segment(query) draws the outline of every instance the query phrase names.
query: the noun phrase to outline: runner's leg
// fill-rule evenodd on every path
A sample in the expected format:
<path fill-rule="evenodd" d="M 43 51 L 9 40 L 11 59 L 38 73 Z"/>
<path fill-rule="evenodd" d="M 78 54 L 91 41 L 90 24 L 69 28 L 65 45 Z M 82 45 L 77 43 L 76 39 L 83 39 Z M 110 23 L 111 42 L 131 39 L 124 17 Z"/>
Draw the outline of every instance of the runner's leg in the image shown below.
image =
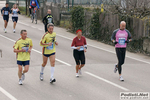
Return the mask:
<path fill-rule="evenodd" d="M 122 65 L 123 65 L 125 60 L 126 48 L 121 48 L 120 51 L 121 52 L 120 57 L 121 55 L 120 61 L 120 65 L 121 65 L 119 73 L 121 77 L 122 69 Z"/>
<path fill-rule="evenodd" d="M 81 65 L 80 64 L 79 68 L 80 70 L 83 66 L 84 68 L 85 62 L 85 56 L 84 52 L 85 51 L 81 52 L 80 53 Z"/>
<path fill-rule="evenodd" d="M 29 8 L 29 12 L 31 16 L 31 8 Z"/>
<path fill-rule="evenodd" d="M 14 28 L 15 30 L 16 25 L 16 21 L 14 21 L 13 29 Z"/>
<path fill-rule="evenodd" d="M 54 75 L 55 65 L 55 55 L 52 55 L 48 58 L 50 59 L 51 69 L 51 79 L 54 79 Z"/>
<path fill-rule="evenodd" d="M 18 75 L 19 79 L 21 79 L 22 73 L 22 65 L 18 65 Z"/>
<path fill-rule="evenodd" d="M 75 51 L 74 49 L 73 54 L 76 64 L 76 74 L 77 74 L 79 69 L 80 63 L 79 58 L 80 60 L 79 53 L 76 49 Z"/>
<path fill-rule="evenodd" d="M 122 67 L 121 68 L 122 62 L 122 58 L 121 49 L 120 48 L 116 48 L 116 52 L 118 60 L 118 67 L 117 65 L 118 69 L 118 72 L 121 77 L 121 73 Z"/>
<path fill-rule="evenodd" d="M 126 49 L 127 48 L 122 48 L 122 65 L 123 65 L 125 61 Z"/>
<path fill-rule="evenodd" d="M 24 84 L 22 82 L 22 65 L 18 65 L 18 73 L 19 81 L 19 85 L 20 85 Z"/>
<path fill-rule="evenodd" d="M 47 23 L 45 26 L 45 32 L 49 31 L 47 29 Z"/>
<path fill-rule="evenodd" d="M 79 67 L 81 65 L 76 65 L 76 73 L 78 73 Z"/>
<path fill-rule="evenodd" d="M 24 67 L 23 74 L 28 72 L 29 68 L 29 65 L 25 65 Z"/>
<path fill-rule="evenodd" d="M 43 54 L 43 63 L 41 67 L 41 72 L 42 74 L 47 63 L 48 57 L 45 57 Z"/>
<path fill-rule="evenodd" d="M 7 20 L 4 20 L 4 28 L 6 29 L 7 28 L 7 24 L 8 24 Z"/>

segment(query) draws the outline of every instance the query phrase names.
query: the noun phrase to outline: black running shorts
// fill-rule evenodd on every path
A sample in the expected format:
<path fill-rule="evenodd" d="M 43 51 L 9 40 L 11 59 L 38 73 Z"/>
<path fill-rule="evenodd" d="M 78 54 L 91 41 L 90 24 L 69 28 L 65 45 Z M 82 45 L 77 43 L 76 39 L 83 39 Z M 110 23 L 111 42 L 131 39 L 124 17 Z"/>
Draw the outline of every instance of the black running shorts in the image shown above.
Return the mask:
<path fill-rule="evenodd" d="M 85 56 L 84 51 L 82 51 L 74 50 L 73 53 L 74 58 L 76 62 L 76 65 L 85 64 Z"/>

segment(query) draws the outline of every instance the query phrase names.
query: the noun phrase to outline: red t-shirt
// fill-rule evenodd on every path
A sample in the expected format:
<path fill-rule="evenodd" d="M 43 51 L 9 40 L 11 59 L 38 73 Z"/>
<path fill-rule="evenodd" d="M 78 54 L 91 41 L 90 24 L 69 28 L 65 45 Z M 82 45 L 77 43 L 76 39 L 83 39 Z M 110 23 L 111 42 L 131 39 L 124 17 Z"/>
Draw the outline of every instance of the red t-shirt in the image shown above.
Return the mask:
<path fill-rule="evenodd" d="M 86 40 L 84 36 L 83 35 L 79 41 L 78 37 L 76 37 L 73 39 L 71 47 L 74 46 L 76 47 L 81 46 L 87 45 Z"/>

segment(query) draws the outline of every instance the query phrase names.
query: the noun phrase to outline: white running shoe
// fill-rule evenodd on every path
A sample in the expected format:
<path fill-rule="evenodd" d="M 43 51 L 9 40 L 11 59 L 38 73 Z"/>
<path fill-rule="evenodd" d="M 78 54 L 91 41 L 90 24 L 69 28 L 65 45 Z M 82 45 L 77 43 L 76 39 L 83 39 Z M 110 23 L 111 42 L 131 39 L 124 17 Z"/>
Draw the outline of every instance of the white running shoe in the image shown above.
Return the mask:
<path fill-rule="evenodd" d="M 78 71 L 79 75 L 82 75 L 82 72 L 80 68 Z"/>
<path fill-rule="evenodd" d="M 120 81 L 124 81 L 123 77 L 121 75 L 120 77 Z"/>
<path fill-rule="evenodd" d="M 25 80 L 25 75 L 26 74 L 22 73 L 22 78 L 21 76 L 22 81 Z"/>
<path fill-rule="evenodd" d="M 19 85 L 23 85 L 22 81 L 23 80 L 19 79 Z"/>
<path fill-rule="evenodd" d="M 56 82 L 56 79 L 54 78 L 52 79 L 51 77 L 50 82 L 51 83 Z"/>
<path fill-rule="evenodd" d="M 77 79 L 79 76 L 79 74 L 77 72 L 76 75 Z"/>
<path fill-rule="evenodd" d="M 117 63 L 115 66 L 114 73 L 116 73 L 118 69 L 117 67 Z"/>
<path fill-rule="evenodd" d="M 15 29 L 14 28 L 13 33 L 15 33 Z"/>
<path fill-rule="evenodd" d="M 43 73 L 40 73 L 40 79 L 42 82 L 44 78 L 43 77 Z"/>
<path fill-rule="evenodd" d="M 4 32 L 7 33 L 7 31 L 8 30 L 4 29 Z"/>

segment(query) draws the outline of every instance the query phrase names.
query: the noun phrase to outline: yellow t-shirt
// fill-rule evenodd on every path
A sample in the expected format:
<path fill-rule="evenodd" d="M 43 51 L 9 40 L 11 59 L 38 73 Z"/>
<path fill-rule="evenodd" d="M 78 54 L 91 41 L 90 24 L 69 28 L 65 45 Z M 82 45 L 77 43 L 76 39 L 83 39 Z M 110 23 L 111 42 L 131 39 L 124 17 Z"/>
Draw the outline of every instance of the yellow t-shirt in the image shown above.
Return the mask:
<path fill-rule="evenodd" d="M 32 45 L 33 47 L 32 40 L 29 38 L 24 39 L 26 40 L 20 39 L 18 40 L 14 46 L 14 50 L 15 49 L 21 50 L 24 49 L 27 51 L 28 51 L 28 48 L 29 50 Z M 29 52 L 19 52 L 17 58 L 18 61 L 26 61 L 30 60 L 30 53 Z"/>
<path fill-rule="evenodd" d="M 42 52 L 43 54 L 51 54 L 56 52 L 55 43 L 56 42 L 56 33 L 54 32 L 51 34 L 49 32 L 45 33 L 40 42 L 40 46 L 43 46 L 43 51 Z M 42 43 L 45 43 L 47 44 L 51 42 L 53 43 L 52 46 L 48 46 L 48 45 L 42 45 Z M 41 43 L 41 42 L 43 42 Z"/>

